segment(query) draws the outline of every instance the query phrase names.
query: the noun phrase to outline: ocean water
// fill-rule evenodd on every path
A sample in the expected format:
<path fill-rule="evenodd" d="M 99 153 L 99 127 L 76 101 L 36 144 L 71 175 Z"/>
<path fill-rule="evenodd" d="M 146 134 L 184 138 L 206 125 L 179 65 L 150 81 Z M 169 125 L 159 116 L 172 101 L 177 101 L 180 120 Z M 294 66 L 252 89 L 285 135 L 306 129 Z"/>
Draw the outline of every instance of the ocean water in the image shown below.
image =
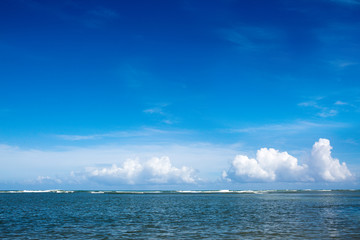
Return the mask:
<path fill-rule="evenodd" d="M 59 239 L 63 238 L 74 239 L 360 239 L 360 191 L 225 191 L 138 191 L 132 192 L 122 191 L 68 191 L 55 190 L 51 191 L 0 191 L 0 238 L 7 239 Z"/>

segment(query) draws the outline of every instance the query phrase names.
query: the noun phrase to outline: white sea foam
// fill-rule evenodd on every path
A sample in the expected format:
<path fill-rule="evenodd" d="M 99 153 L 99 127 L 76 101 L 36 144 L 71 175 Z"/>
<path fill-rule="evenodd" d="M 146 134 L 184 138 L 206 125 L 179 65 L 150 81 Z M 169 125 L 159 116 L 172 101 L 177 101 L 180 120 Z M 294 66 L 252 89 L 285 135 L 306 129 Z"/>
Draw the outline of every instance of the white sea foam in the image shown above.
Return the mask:
<path fill-rule="evenodd" d="M 199 191 L 185 190 L 181 190 L 179 191 L 175 191 L 178 193 L 200 193 L 203 191 Z"/>
<path fill-rule="evenodd" d="M 123 194 L 144 194 L 144 192 L 140 191 L 115 191 L 116 193 Z"/>
<path fill-rule="evenodd" d="M 179 191 L 175 191 L 178 193 L 203 193 L 207 194 L 216 193 L 222 194 L 231 193 L 254 193 L 257 191 L 247 190 L 181 190 Z"/>
<path fill-rule="evenodd" d="M 0 194 L 17 194 L 40 193 L 49 193 L 49 194 L 53 193 L 60 194 L 79 193 L 102 194 L 162 194 L 274 194 L 278 193 L 280 194 L 293 193 L 316 192 L 353 191 L 360 191 L 360 190 L 351 189 L 347 190 L 336 190 L 322 189 L 318 190 L 308 189 L 302 189 L 297 190 L 293 189 L 288 190 L 289 189 L 285 190 L 189 190 L 167 191 L 158 191 L 160 190 L 152 191 L 132 191 L 126 190 L 120 191 L 122 190 L 116 191 L 103 191 L 99 190 L 87 191 L 65 190 L 4 190 L 0 190 Z"/>
<path fill-rule="evenodd" d="M 217 192 L 226 193 L 232 192 L 229 190 L 220 190 Z"/>
<path fill-rule="evenodd" d="M 0 191 L 0 193 L 63 193 L 74 192 L 72 191 L 55 190 L 11 190 L 9 191 Z"/>
<path fill-rule="evenodd" d="M 26 193 L 46 193 L 58 191 L 56 190 L 24 190 L 21 192 Z"/>
<path fill-rule="evenodd" d="M 249 190 L 241 190 L 237 191 L 233 191 L 236 193 L 245 194 L 254 194 L 258 192 L 259 191 Z"/>
<path fill-rule="evenodd" d="M 56 190 L 56 193 L 74 193 L 74 191 L 60 190 Z"/>
<path fill-rule="evenodd" d="M 74 191 L 65 190 L 61 190 L 55 189 L 53 190 L 28 190 L 16 191 L 12 191 L 10 192 L 17 193 L 60 193 L 58 194 L 65 193 L 74 193 Z"/>

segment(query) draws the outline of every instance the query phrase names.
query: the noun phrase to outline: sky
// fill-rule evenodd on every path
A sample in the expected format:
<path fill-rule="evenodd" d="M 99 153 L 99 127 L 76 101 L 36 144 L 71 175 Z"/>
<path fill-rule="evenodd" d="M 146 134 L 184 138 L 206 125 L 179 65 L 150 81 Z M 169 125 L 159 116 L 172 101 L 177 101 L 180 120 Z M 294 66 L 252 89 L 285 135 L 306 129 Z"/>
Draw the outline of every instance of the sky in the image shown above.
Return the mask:
<path fill-rule="evenodd" d="M 79 1 L 2 0 L 0 4 L 0 189 L 126 189 L 136 190 L 157 189 L 185 190 L 193 189 L 359 189 L 360 162 L 360 0 L 311 0 L 289 1 L 284 0 L 224 1 L 187 0 Z"/>

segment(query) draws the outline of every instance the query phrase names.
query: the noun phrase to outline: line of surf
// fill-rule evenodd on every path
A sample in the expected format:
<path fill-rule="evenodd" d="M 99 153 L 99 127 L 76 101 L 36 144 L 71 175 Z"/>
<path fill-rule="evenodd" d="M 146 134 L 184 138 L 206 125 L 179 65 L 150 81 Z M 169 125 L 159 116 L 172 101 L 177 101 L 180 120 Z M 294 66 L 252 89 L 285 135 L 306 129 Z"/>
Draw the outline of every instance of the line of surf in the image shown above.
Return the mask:
<path fill-rule="evenodd" d="M 177 191 L 171 190 L 162 191 L 160 190 L 138 190 L 140 191 L 132 190 L 72 190 L 62 190 L 56 189 L 54 190 L 0 190 L 0 194 L 5 193 L 17 194 L 38 193 L 53 193 L 60 194 L 79 193 L 102 194 L 262 194 L 285 193 L 283 194 L 290 193 L 304 193 L 315 192 L 319 193 L 334 192 L 359 192 L 360 190 L 350 189 L 331 190 L 327 189 L 314 190 L 310 189 L 298 190 L 225 190 L 175 190 Z"/>

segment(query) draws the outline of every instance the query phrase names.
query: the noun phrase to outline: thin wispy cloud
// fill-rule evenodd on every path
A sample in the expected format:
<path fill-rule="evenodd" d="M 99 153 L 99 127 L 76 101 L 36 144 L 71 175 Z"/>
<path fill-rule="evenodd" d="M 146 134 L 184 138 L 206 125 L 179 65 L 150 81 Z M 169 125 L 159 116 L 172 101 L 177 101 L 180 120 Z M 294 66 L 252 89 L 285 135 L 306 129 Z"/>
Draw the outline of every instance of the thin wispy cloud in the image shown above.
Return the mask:
<path fill-rule="evenodd" d="M 331 65 L 336 67 L 342 70 L 343 70 L 348 67 L 351 67 L 359 65 L 359 63 L 358 62 L 350 61 L 343 60 L 340 60 L 336 61 L 331 61 L 330 63 Z"/>
<path fill-rule="evenodd" d="M 347 103 L 339 100 L 334 103 L 336 105 L 348 105 L 348 103 Z"/>
<path fill-rule="evenodd" d="M 267 124 L 259 126 L 254 127 L 238 128 L 231 129 L 229 132 L 238 133 L 258 133 L 271 132 L 290 133 L 296 133 L 301 132 L 305 130 L 310 130 L 316 128 L 340 128 L 347 127 L 347 124 L 337 122 L 335 123 L 321 123 L 306 121 L 297 121 L 292 123 L 272 124 Z"/>
<path fill-rule="evenodd" d="M 163 109 L 159 107 L 154 107 L 156 108 L 152 108 L 146 109 L 142 112 L 152 114 L 157 114 L 164 115 Z"/>
<path fill-rule="evenodd" d="M 153 114 L 166 115 L 165 110 L 166 107 L 170 105 L 168 104 L 156 104 L 156 105 L 150 108 L 148 108 L 143 111 L 144 113 Z"/>
<path fill-rule="evenodd" d="M 345 5 L 360 5 L 360 1 L 358 0 L 330 0 L 331 2 Z"/>
<path fill-rule="evenodd" d="M 328 103 L 329 100 L 325 98 L 317 98 L 319 99 L 299 103 L 298 106 L 307 108 L 311 108 L 315 110 L 316 110 L 316 115 L 325 118 L 337 116 L 344 106 L 348 105 L 348 104 L 342 101 L 338 100 L 332 103 Z"/>
<path fill-rule="evenodd" d="M 93 10 L 89 10 L 88 13 L 91 15 L 97 16 L 98 17 L 111 19 L 118 18 L 119 16 L 119 14 L 115 11 L 112 9 L 101 7 Z"/>
<path fill-rule="evenodd" d="M 177 122 L 172 114 L 170 114 L 166 109 L 170 104 L 165 103 L 167 104 L 157 104 L 154 106 L 150 108 L 143 110 L 144 113 L 151 115 L 159 115 L 157 116 L 161 118 L 160 122 L 169 125 L 171 125 Z"/>
<path fill-rule="evenodd" d="M 98 134 L 84 135 L 77 135 L 65 134 L 53 135 L 57 138 L 64 140 L 72 141 L 91 140 L 96 140 L 108 138 L 121 138 L 142 137 L 146 136 L 167 135 L 169 136 L 174 135 L 180 135 L 189 134 L 188 130 L 175 131 L 177 130 L 165 130 L 153 128 L 142 128 L 142 129 L 130 131 L 117 131 L 105 133 Z"/>
<path fill-rule="evenodd" d="M 170 125 L 174 124 L 174 121 L 167 119 L 162 120 L 163 123 Z"/>
<path fill-rule="evenodd" d="M 50 4 L 47 2 L 43 2 L 30 0 L 25 2 L 21 1 L 21 3 L 30 8 L 40 12 L 50 14 L 55 17 L 64 21 L 69 22 L 75 23 L 91 28 L 98 28 L 104 26 L 106 23 L 119 17 L 119 14 L 113 9 L 108 8 L 103 6 L 93 7 L 90 5 L 83 5 L 78 2 L 70 1 L 61 1 L 54 4 Z M 76 9 L 76 14 L 71 10 Z"/>
<path fill-rule="evenodd" d="M 360 108 L 360 102 L 358 98 L 359 94 L 359 88 L 354 88 L 352 89 L 345 89 L 329 93 L 325 96 L 317 97 L 308 97 L 306 101 L 298 103 L 298 107 L 308 114 L 326 119 L 326 118 L 331 119 L 338 119 L 347 114 L 352 113 L 356 116 Z"/>
<path fill-rule="evenodd" d="M 241 49 L 250 50 L 254 51 L 267 49 L 272 48 L 279 47 L 282 41 L 282 34 L 277 30 L 267 28 L 259 27 L 253 27 L 248 26 L 244 27 L 238 27 L 230 29 L 223 29 L 218 31 L 221 37 L 226 40 L 234 44 Z"/>
<path fill-rule="evenodd" d="M 338 113 L 338 111 L 337 110 L 324 108 L 325 109 L 321 109 L 323 110 L 317 114 L 319 116 L 324 118 L 336 116 Z"/>
<path fill-rule="evenodd" d="M 100 135 L 54 135 L 58 138 L 65 140 L 72 141 L 89 140 L 98 139 L 104 136 Z"/>

